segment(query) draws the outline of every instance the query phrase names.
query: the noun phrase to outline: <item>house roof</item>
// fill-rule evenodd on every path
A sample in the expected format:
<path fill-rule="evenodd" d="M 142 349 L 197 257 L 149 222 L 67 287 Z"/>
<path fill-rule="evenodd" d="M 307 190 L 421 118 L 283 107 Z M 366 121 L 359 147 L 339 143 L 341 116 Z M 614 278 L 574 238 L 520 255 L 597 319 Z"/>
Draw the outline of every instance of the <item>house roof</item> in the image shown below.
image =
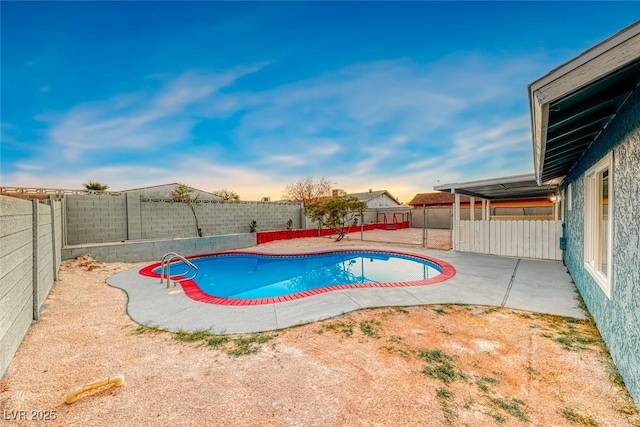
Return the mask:
<path fill-rule="evenodd" d="M 595 142 L 633 92 L 640 84 L 640 21 L 639 21 L 559 67 L 529 85 L 529 94 L 533 139 L 535 180 L 540 184 L 547 181 L 566 176 L 588 148 Z"/>
<path fill-rule="evenodd" d="M 181 183 L 166 183 L 168 184 L 163 184 L 143 187 L 123 190 L 119 191 L 122 192 L 129 192 L 149 190 L 157 189 L 159 190 L 163 188 L 171 188 L 176 186 L 180 184 Z M 218 197 L 220 197 L 208 191 L 202 190 L 190 186 L 194 191 L 207 194 Z"/>
<path fill-rule="evenodd" d="M 489 179 L 459 183 L 445 184 L 433 187 L 436 190 L 451 193 L 455 193 L 492 200 L 502 199 L 546 197 L 550 196 L 556 192 L 558 183 L 562 180 L 550 181 L 541 186 L 539 186 L 533 174 L 522 175 Z"/>
<path fill-rule="evenodd" d="M 420 193 L 416 194 L 412 200 L 407 204 L 414 206 L 431 206 L 446 205 L 450 205 L 454 203 L 455 195 L 445 192 L 433 192 L 431 193 Z M 469 197 L 465 196 L 461 196 L 461 202 L 470 202 Z"/>
<path fill-rule="evenodd" d="M 399 205 L 402 204 L 386 190 L 375 190 L 377 191 L 370 190 L 370 191 L 358 193 L 350 193 L 346 195 L 353 196 L 357 198 L 361 201 L 367 202 L 381 195 L 385 194 Z"/>

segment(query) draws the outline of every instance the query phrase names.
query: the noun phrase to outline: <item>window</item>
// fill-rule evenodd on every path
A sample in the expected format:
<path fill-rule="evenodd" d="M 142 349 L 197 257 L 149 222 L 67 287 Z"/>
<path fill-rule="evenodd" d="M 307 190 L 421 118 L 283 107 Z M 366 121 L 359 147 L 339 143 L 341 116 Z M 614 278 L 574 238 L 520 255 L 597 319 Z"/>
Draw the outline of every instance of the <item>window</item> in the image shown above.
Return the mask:
<path fill-rule="evenodd" d="M 584 257 L 585 267 L 608 297 L 611 298 L 611 287 L 612 231 L 611 213 L 613 212 L 613 157 L 611 152 L 585 173 L 585 204 L 584 227 Z"/>
<path fill-rule="evenodd" d="M 566 207 L 567 211 L 571 211 L 572 209 L 572 183 L 569 183 L 567 188 L 567 192 Z"/>

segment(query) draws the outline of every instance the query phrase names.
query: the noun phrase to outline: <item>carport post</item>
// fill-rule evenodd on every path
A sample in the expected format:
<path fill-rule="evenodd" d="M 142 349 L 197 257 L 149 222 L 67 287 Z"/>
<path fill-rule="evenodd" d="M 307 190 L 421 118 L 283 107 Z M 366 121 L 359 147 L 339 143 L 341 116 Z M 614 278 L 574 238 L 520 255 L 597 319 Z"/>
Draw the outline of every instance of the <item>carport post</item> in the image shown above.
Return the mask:
<path fill-rule="evenodd" d="M 426 248 L 427 246 L 427 233 L 426 214 L 426 208 L 424 204 L 423 205 L 423 230 L 422 236 L 423 244 L 423 248 Z"/>
<path fill-rule="evenodd" d="M 475 197 L 470 197 L 470 219 L 471 221 L 475 221 Z"/>
<path fill-rule="evenodd" d="M 459 246 L 458 241 L 458 236 L 459 232 L 458 228 L 460 219 L 460 193 L 455 193 L 455 189 L 452 189 L 452 192 L 454 192 L 455 198 L 454 204 L 453 223 L 453 236 L 454 250 L 458 250 Z"/>

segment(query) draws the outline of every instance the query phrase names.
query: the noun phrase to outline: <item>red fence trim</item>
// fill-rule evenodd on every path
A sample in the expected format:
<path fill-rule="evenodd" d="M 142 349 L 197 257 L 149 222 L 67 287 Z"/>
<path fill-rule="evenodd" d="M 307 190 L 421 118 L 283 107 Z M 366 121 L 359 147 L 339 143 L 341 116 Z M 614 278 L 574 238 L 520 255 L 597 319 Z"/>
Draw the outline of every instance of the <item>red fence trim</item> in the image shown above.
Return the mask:
<path fill-rule="evenodd" d="M 332 229 L 324 228 L 319 231 L 316 229 L 281 230 L 267 231 L 261 231 L 257 232 L 257 245 L 278 240 L 287 240 L 296 238 L 315 237 L 320 237 L 329 236 L 335 234 Z M 362 226 L 363 231 L 369 231 L 377 229 L 386 229 L 386 223 L 374 223 Z M 396 229 L 409 228 L 409 221 L 395 223 Z M 360 225 L 358 225 L 347 228 L 347 232 L 352 233 L 358 232 L 362 229 Z"/>

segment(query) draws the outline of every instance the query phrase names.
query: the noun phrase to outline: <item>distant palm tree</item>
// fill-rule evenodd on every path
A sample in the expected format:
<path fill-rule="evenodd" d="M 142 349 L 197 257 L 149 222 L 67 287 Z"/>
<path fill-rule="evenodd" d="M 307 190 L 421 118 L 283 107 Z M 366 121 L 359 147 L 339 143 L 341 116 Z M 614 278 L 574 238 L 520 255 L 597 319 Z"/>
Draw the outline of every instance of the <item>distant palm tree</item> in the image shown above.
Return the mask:
<path fill-rule="evenodd" d="M 98 182 L 90 181 L 86 183 L 82 185 L 88 190 L 99 191 L 104 191 L 108 189 L 109 187 L 108 185 L 104 185 Z"/>

